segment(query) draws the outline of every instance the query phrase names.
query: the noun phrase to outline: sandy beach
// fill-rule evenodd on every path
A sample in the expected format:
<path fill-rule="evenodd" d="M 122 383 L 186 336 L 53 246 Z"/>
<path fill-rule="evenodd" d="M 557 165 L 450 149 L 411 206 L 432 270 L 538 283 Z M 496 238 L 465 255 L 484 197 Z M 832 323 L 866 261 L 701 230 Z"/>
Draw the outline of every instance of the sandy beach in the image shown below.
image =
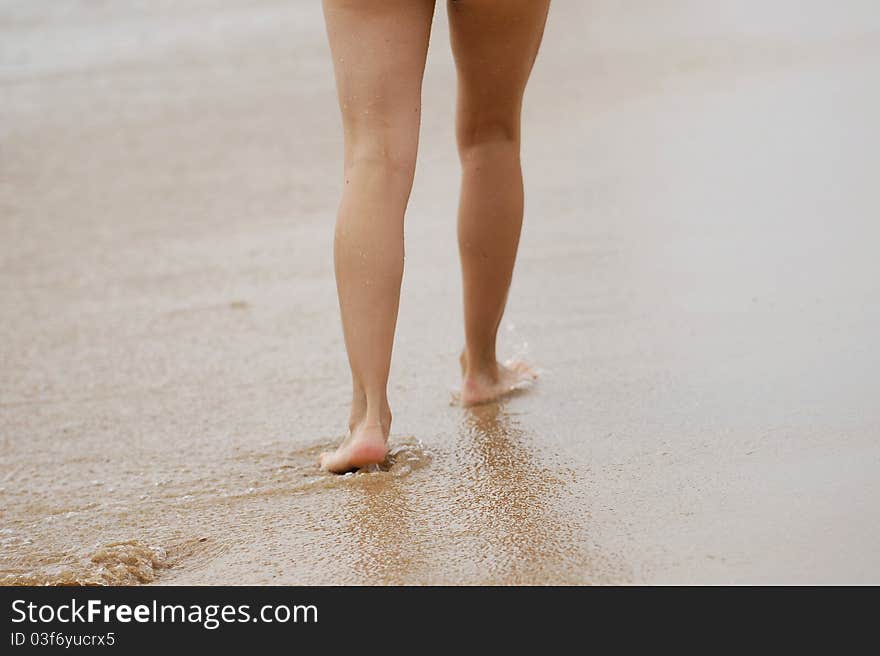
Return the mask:
<path fill-rule="evenodd" d="M 395 414 L 388 470 L 338 477 L 318 471 L 316 454 L 339 442 L 346 428 L 350 390 L 333 278 L 331 240 L 341 177 L 341 131 L 320 2 L 1 0 L 0 16 L 0 583 L 329 584 L 880 583 L 880 128 L 880 8 L 873 0 L 839 2 L 555 1 L 524 107 L 525 228 L 502 339 L 502 354 L 528 358 L 542 373 L 534 391 L 470 412 L 450 403 L 463 336 L 455 222 L 459 171 L 453 133 L 455 81 L 444 5 L 438 4 L 425 80 L 419 163 L 407 219 L 407 258 L 390 391 Z"/>

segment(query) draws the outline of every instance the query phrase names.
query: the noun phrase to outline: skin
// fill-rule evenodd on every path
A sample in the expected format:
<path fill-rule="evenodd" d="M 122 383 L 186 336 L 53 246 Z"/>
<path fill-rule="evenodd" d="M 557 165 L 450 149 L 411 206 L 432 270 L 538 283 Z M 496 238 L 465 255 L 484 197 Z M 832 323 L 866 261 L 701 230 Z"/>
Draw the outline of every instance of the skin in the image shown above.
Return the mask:
<path fill-rule="evenodd" d="M 384 461 L 392 417 L 386 393 L 399 303 L 404 258 L 403 223 L 415 171 L 421 108 L 421 89 L 435 0 L 324 0 L 323 4 L 344 130 L 344 187 L 338 211 L 334 243 L 335 274 L 345 341 L 352 375 L 352 406 L 349 421 L 350 434 L 337 450 L 323 454 L 319 461 L 323 469 L 340 473 Z M 458 74 L 456 129 L 462 172 L 458 234 L 463 283 L 465 346 L 460 358 L 463 380 L 460 401 L 467 406 L 491 401 L 521 387 L 535 375 L 523 362 L 504 366 L 496 359 L 496 336 L 504 310 L 514 267 L 523 217 L 523 185 L 520 161 L 520 118 L 523 95 L 542 37 L 550 0 L 451 0 L 448 4 L 452 48 Z"/>

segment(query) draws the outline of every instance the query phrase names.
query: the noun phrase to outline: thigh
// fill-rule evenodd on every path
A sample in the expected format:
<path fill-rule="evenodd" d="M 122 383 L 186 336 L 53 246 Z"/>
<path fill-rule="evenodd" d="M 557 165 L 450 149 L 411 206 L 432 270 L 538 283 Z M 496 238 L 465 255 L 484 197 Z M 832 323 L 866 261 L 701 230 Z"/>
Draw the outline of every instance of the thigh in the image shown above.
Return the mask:
<path fill-rule="evenodd" d="M 451 42 L 458 74 L 458 87 L 459 131 L 467 128 L 468 120 L 517 126 L 522 97 L 542 39 L 550 0 L 448 0 L 448 7 Z"/>
<path fill-rule="evenodd" d="M 357 141 L 372 140 L 382 149 L 395 148 L 398 142 L 417 139 L 420 110 L 421 86 L 435 0 L 324 0 L 323 7 L 336 78 L 339 101 L 346 138 L 347 152 Z"/>

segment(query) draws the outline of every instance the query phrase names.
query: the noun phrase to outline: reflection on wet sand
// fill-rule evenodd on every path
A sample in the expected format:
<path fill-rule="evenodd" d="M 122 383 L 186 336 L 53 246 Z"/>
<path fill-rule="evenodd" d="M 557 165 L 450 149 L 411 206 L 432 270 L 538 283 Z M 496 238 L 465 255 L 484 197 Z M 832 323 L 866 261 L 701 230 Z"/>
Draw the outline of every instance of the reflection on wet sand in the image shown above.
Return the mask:
<path fill-rule="evenodd" d="M 410 476 L 432 463 L 432 454 L 417 440 L 411 437 L 394 437 L 388 460 L 380 466 L 341 476 L 322 472 L 318 480 L 322 483 L 309 488 L 331 504 L 328 532 L 321 539 L 316 532 L 311 535 L 320 541 L 316 548 L 324 550 L 328 560 L 334 563 L 333 583 L 360 584 L 395 584 L 419 582 L 418 564 L 422 561 L 424 531 L 418 530 L 426 514 L 423 508 L 417 507 L 422 478 Z M 313 468 L 314 457 L 308 459 Z"/>
<path fill-rule="evenodd" d="M 413 512 L 406 480 L 382 478 L 371 476 L 371 480 L 353 491 L 346 499 L 354 557 L 354 573 L 361 583 L 374 583 L 393 584 L 409 582 L 409 576 L 420 560 L 418 553 L 418 541 L 414 540 L 413 527 Z"/>
<path fill-rule="evenodd" d="M 543 467 L 527 446 L 528 436 L 501 404 L 490 404 L 469 409 L 462 421 L 459 438 L 464 480 L 459 490 L 459 507 L 467 513 L 467 525 L 478 557 L 484 570 L 484 582 L 509 584 L 582 582 L 587 558 L 576 532 L 576 517 L 565 518 L 560 502 L 564 482 L 559 473 Z"/>
<path fill-rule="evenodd" d="M 530 436 L 499 403 L 465 410 L 454 439 L 449 442 L 451 452 L 433 460 L 429 476 L 392 477 L 379 472 L 352 475 L 347 484 L 333 487 L 346 491 L 333 515 L 341 520 L 331 543 L 340 547 L 337 562 L 351 570 L 336 577 L 350 582 L 390 584 L 457 583 L 509 584 L 580 583 L 590 582 L 591 561 L 582 537 L 577 536 L 584 519 L 583 509 L 565 496 L 566 483 L 565 472 L 547 468 L 529 447 Z"/>

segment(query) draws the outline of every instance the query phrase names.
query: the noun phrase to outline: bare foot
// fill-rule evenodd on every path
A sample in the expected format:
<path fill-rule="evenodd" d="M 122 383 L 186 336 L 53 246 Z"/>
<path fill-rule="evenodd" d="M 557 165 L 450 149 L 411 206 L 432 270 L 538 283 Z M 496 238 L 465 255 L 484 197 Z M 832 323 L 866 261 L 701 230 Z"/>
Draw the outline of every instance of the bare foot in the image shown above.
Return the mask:
<path fill-rule="evenodd" d="M 365 467 L 369 465 L 382 463 L 385 459 L 388 452 L 387 443 L 387 433 L 380 424 L 357 426 L 335 451 L 322 453 L 319 458 L 320 469 L 336 473 L 344 473 Z"/>
<path fill-rule="evenodd" d="M 463 380 L 459 399 L 463 406 L 471 406 L 490 402 L 511 394 L 531 387 L 537 378 L 537 373 L 522 361 L 511 361 L 504 365 L 497 363 L 493 366 L 482 369 L 468 368 L 466 356 L 463 352 L 460 358 Z"/>

